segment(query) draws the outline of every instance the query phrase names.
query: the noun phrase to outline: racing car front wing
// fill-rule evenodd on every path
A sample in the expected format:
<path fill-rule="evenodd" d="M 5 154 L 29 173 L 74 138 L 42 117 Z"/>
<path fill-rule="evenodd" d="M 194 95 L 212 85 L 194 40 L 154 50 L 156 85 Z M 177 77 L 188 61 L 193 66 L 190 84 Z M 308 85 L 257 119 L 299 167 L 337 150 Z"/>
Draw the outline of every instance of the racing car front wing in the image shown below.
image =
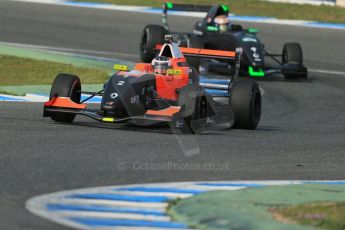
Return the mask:
<path fill-rule="evenodd" d="M 54 114 L 59 113 L 66 113 L 86 116 L 95 120 L 108 123 L 128 123 L 140 126 L 168 125 L 173 133 L 202 133 L 215 130 L 230 128 L 233 124 L 234 120 L 234 116 L 229 106 L 218 104 L 214 104 L 215 113 L 210 114 L 206 117 L 192 120 L 188 117 L 186 117 L 184 106 L 180 107 L 176 106 L 172 106 L 168 108 L 160 110 L 147 110 L 145 114 L 136 116 L 118 117 L 108 116 L 104 116 L 102 110 L 94 109 L 88 109 L 85 104 L 79 104 L 72 101 L 68 98 L 62 98 L 56 97 L 45 103 L 43 115 L 45 117 L 50 117 Z M 173 110 L 168 113 L 167 110 Z"/>

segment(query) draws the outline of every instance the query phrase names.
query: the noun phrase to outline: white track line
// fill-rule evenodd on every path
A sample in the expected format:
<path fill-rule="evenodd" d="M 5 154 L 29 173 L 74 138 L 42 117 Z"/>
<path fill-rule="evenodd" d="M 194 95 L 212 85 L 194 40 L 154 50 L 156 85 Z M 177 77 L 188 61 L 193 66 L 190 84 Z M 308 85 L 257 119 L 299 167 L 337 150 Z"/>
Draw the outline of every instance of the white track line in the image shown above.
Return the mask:
<path fill-rule="evenodd" d="M 339 71 L 326 70 L 314 69 L 309 69 L 308 71 L 310 72 L 321 73 L 334 75 L 338 75 L 343 76 L 345 77 L 345 72 Z"/>
<path fill-rule="evenodd" d="M 62 199 L 58 202 L 65 203 L 69 203 L 73 202 L 75 204 L 80 204 L 105 205 L 109 205 L 127 207 L 133 207 L 146 208 L 165 209 L 168 205 L 167 203 L 159 202 L 161 203 L 147 202 L 132 202 L 126 201 L 112 200 L 92 199 L 79 199 L 75 198 L 71 199 L 65 198 L 66 199 Z"/>
<path fill-rule="evenodd" d="M 92 217 L 101 218 L 118 219 L 135 220 L 156 221 L 171 221 L 171 218 L 168 216 L 159 216 L 153 215 L 135 214 L 121 213 L 103 212 L 83 211 L 56 211 L 53 213 L 60 215 L 62 216 L 60 217 Z"/>
<path fill-rule="evenodd" d="M 22 97 L 26 100 L 37 102 L 46 102 L 49 98 L 47 96 L 32 94 L 26 94 L 25 97 Z"/>
<path fill-rule="evenodd" d="M 107 191 L 107 193 L 112 194 L 131 195 L 136 196 L 163 196 L 176 199 L 177 198 L 187 198 L 193 196 L 193 194 L 183 193 L 178 193 L 160 192 L 150 192 L 132 191 L 121 191 L 114 190 L 110 191 Z"/>

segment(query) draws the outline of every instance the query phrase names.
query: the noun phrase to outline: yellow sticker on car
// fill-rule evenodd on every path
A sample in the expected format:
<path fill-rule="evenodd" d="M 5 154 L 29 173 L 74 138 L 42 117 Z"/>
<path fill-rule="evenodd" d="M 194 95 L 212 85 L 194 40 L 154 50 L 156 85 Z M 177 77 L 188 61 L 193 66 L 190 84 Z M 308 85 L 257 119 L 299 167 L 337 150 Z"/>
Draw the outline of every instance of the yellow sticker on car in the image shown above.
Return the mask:
<path fill-rule="evenodd" d="M 127 71 L 128 70 L 128 66 L 119 64 L 114 64 L 114 70 Z"/>
<path fill-rule="evenodd" d="M 105 117 L 104 119 L 103 117 L 103 122 L 114 122 L 114 120 L 116 119 L 112 118 Z"/>
<path fill-rule="evenodd" d="M 168 75 L 181 75 L 182 73 L 182 71 L 178 69 L 168 69 L 167 72 Z"/>

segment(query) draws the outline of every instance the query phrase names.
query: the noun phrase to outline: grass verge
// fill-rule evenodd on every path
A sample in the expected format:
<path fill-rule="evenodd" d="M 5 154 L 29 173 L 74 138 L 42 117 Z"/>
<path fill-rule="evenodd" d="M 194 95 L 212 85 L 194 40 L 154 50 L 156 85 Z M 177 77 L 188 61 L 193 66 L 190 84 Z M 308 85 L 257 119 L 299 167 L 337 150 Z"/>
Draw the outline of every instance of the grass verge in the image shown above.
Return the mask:
<path fill-rule="evenodd" d="M 0 90 L 0 94 L 10 95 L 15 96 L 26 96 L 24 94 L 20 94 L 13 92 Z"/>
<path fill-rule="evenodd" d="M 310 203 L 291 206 L 287 207 L 283 207 L 273 208 L 270 210 L 274 217 L 279 221 L 287 223 L 292 222 L 298 223 L 304 225 L 310 225 L 318 228 L 325 229 L 345 229 L 345 202 L 341 202 L 337 203 L 333 202 L 319 202 L 317 203 Z"/>
<path fill-rule="evenodd" d="M 324 5 L 320 6 L 280 3 L 276 3 L 254 0 L 216 0 L 211 3 L 214 4 L 225 4 L 230 6 L 230 12 L 240 15 L 251 16 L 262 16 L 273 17 L 281 19 L 293 19 L 325 22 L 338 23 L 345 23 L 345 8 L 329 6 Z M 149 0 L 145 1 L 139 0 L 73 0 L 77 2 L 93 2 L 110 3 L 124 5 L 131 5 L 148 6 L 161 7 L 162 3 L 167 2 L 160 0 Z M 209 0 L 176 0 L 171 2 L 180 3 L 211 4 Z"/>
<path fill-rule="evenodd" d="M 51 85 L 57 74 L 62 73 L 70 73 L 79 76 L 83 84 L 93 84 L 104 83 L 108 77 L 107 71 L 100 69 L 77 67 L 73 65 L 69 64 L 63 64 L 54 62 L 37 60 L 26 58 L 22 58 L 11 56 L 4 55 L 0 55 L 0 86 L 19 85 Z"/>
<path fill-rule="evenodd" d="M 306 230 L 315 229 L 315 225 L 332 230 L 344 229 L 345 218 L 345 185 L 339 184 L 335 185 L 321 184 L 302 184 L 300 185 L 284 185 L 257 187 L 231 191 L 213 191 L 199 194 L 195 196 L 183 199 L 170 205 L 168 211 L 173 220 L 186 224 L 189 227 L 195 227 L 199 229 L 215 229 L 219 230 L 234 229 L 301 230 Z M 308 219 L 309 223 L 303 224 L 305 219 Z M 291 217 L 301 218 L 301 222 L 296 219 Z M 323 221 L 321 224 L 316 221 Z M 280 214 L 280 211 L 285 214 Z"/>

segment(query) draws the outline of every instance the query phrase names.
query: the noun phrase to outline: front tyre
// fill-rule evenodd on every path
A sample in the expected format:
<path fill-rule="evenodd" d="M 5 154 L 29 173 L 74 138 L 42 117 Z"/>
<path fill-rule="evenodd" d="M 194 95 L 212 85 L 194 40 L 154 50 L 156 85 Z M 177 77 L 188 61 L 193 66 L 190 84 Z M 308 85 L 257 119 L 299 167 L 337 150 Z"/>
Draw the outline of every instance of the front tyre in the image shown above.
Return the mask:
<path fill-rule="evenodd" d="M 290 63 L 294 63 L 298 64 L 303 65 L 303 54 L 301 45 L 298 43 L 286 43 L 283 48 L 282 63 L 285 64 Z"/>
<path fill-rule="evenodd" d="M 152 61 L 153 60 L 155 56 L 155 52 L 154 50 L 157 44 L 164 44 L 165 40 L 164 39 L 165 35 L 169 33 L 163 26 L 155 25 L 148 25 L 143 29 L 143 34 L 141 40 L 140 49 L 140 53 L 142 61 L 148 63 Z"/>
<path fill-rule="evenodd" d="M 303 53 L 301 45 L 298 43 L 286 43 L 283 48 L 282 59 L 282 64 L 288 66 L 293 67 L 297 70 L 289 71 L 285 71 L 284 75 L 286 79 L 301 78 L 307 78 L 307 71 L 305 67 L 303 65 Z"/>
<path fill-rule="evenodd" d="M 55 79 L 52 86 L 50 93 L 50 100 L 54 97 L 66 97 L 70 98 L 73 102 L 78 103 L 80 103 L 81 93 L 80 94 L 81 89 L 81 85 L 79 77 L 73 75 L 67 74 L 59 74 Z M 53 120 L 59 122 L 70 123 L 74 120 L 76 115 L 75 114 L 63 113 L 55 112 L 50 115 Z"/>
<path fill-rule="evenodd" d="M 254 81 L 250 79 L 236 80 L 230 90 L 229 106 L 230 105 L 234 113 L 235 117 L 234 128 L 243 129 L 254 130 L 258 125 L 260 120 L 261 114 L 261 93 L 258 84 Z"/>

